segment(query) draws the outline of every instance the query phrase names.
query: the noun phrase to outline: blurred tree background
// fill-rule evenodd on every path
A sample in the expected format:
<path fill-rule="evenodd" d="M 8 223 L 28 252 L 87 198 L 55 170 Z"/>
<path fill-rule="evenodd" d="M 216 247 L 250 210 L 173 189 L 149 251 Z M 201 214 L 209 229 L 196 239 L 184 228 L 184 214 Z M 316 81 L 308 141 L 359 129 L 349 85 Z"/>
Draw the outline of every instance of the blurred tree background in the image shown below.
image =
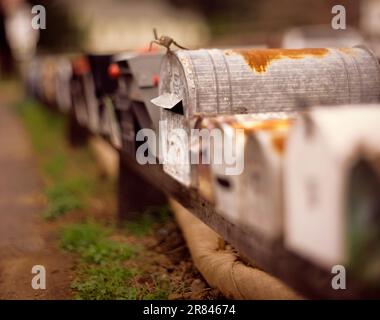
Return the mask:
<path fill-rule="evenodd" d="M 347 21 L 350 26 L 358 27 L 360 0 L 231 0 L 118 0 L 110 2 L 110 6 L 123 5 L 127 4 L 131 7 L 146 3 L 147 7 L 157 8 L 164 4 L 170 7 L 181 9 L 183 12 L 188 11 L 202 17 L 206 23 L 209 30 L 210 36 L 208 41 L 209 45 L 238 45 L 267 43 L 271 45 L 276 45 L 285 30 L 290 27 L 307 25 L 330 24 L 332 16 L 331 9 L 335 4 L 345 5 L 347 12 Z M 45 6 L 48 13 L 47 18 L 48 29 L 41 31 L 39 44 L 41 48 L 47 48 L 56 51 L 80 48 L 85 38 L 87 30 L 70 12 L 78 3 L 72 1 L 56 0 L 30 0 L 30 4 L 41 4 Z M 95 5 L 97 1 L 86 1 Z M 120 32 L 128 32 L 128 30 L 120 30 Z M 182 19 L 179 14 L 177 19 Z"/>
<path fill-rule="evenodd" d="M 207 20 L 211 33 L 211 38 L 212 42 L 217 44 L 227 42 L 231 44 L 272 43 L 275 45 L 282 33 L 289 27 L 311 25 L 330 24 L 332 17 L 331 9 L 335 5 L 339 4 L 345 6 L 347 14 L 347 24 L 357 28 L 359 19 L 359 11 L 361 0 L 246 0 L 190 0 L 169 0 L 171 4 L 178 7 L 187 8 L 200 12 Z"/>
<path fill-rule="evenodd" d="M 81 47 L 81 43 L 85 36 L 85 31 L 81 28 L 76 20 L 71 13 L 69 8 L 64 1 L 46 0 L 29 0 L 28 2 L 32 5 L 43 5 L 46 9 L 46 22 L 47 28 L 40 31 L 39 42 L 39 47 L 40 51 L 59 52 L 64 52 L 77 51 L 77 47 Z"/>

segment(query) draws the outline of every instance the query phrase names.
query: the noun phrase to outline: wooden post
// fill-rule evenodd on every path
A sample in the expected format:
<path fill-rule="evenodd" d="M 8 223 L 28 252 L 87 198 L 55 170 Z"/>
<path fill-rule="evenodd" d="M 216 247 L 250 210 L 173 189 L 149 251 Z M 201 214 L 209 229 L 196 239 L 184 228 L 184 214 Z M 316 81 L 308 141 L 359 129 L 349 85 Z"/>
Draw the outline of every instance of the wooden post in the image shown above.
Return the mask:
<path fill-rule="evenodd" d="M 128 165 L 128 159 L 124 159 L 122 153 L 120 153 L 119 160 L 118 192 L 118 212 L 119 222 L 121 223 L 126 220 L 135 219 L 143 212 L 150 207 L 153 207 L 165 205 L 167 201 L 166 197 L 163 192 L 149 183 Z"/>
<path fill-rule="evenodd" d="M 67 131 L 68 139 L 70 146 L 75 147 L 82 146 L 86 144 L 88 140 L 89 133 L 87 129 L 79 124 L 75 116 L 75 114 L 73 110 L 71 110 L 69 115 L 67 127 Z"/>

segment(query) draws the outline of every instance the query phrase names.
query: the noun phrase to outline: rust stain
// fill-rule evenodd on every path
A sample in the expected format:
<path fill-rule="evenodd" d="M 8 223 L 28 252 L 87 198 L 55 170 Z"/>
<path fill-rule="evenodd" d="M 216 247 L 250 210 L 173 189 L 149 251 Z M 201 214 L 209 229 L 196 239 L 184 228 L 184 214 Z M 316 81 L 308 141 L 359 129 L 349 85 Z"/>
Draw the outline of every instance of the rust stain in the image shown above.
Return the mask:
<path fill-rule="evenodd" d="M 228 123 L 235 129 L 243 129 L 248 132 L 265 131 L 280 130 L 284 130 L 289 129 L 293 121 L 292 119 L 269 119 L 267 120 L 257 120 L 241 122 L 234 122 Z"/>
<path fill-rule="evenodd" d="M 281 155 L 284 153 L 286 145 L 287 133 L 291 126 L 294 121 L 293 119 L 267 119 L 269 120 L 253 121 L 251 122 L 235 123 L 231 125 L 236 129 L 244 129 L 246 133 L 252 133 L 260 131 L 265 131 L 270 133 L 271 137 L 271 143 L 273 148 L 277 153 Z"/>
<path fill-rule="evenodd" d="M 294 122 L 294 119 L 290 118 L 280 119 L 253 120 L 249 121 L 238 121 L 232 116 L 221 116 L 213 118 L 203 118 L 199 124 L 198 128 L 204 128 L 211 129 L 218 128 L 223 130 L 223 123 L 235 129 L 242 129 L 246 135 L 253 134 L 256 132 L 263 131 L 268 132 L 270 136 L 273 149 L 280 155 L 284 153 L 289 130 Z"/>
<path fill-rule="evenodd" d="M 274 133 L 271 140 L 272 144 L 273 147 L 276 152 L 281 155 L 284 154 L 285 149 L 286 145 L 287 135 L 286 135 L 283 133 L 282 133 L 276 132 L 278 133 Z"/>
<path fill-rule="evenodd" d="M 325 56 L 329 53 L 329 49 L 325 48 L 308 48 L 304 49 L 266 49 L 244 50 L 235 50 L 232 52 L 243 56 L 249 66 L 254 70 L 259 73 L 263 73 L 267 71 L 268 66 L 275 60 L 279 60 L 284 58 L 295 59 L 301 59 L 306 57 L 310 57 L 321 58 Z"/>
<path fill-rule="evenodd" d="M 204 118 L 198 123 L 197 128 L 204 128 L 209 129 L 218 128 L 222 128 L 224 123 L 225 124 L 235 129 L 242 129 L 249 133 L 249 132 L 262 131 L 283 130 L 287 130 L 293 123 L 294 119 L 290 118 L 274 119 L 265 119 L 261 120 L 253 119 L 254 120 L 240 121 L 233 116 L 228 115 L 226 116 L 208 117 Z"/>

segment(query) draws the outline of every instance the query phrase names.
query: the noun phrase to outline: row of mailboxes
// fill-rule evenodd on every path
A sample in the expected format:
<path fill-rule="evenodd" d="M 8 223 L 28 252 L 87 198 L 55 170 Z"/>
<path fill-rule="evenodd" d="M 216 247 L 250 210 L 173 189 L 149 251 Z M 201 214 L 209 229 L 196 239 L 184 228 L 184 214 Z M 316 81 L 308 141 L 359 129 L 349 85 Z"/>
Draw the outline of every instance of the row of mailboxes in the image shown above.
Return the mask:
<path fill-rule="evenodd" d="M 155 52 L 153 53 L 144 53 L 140 54 L 134 53 L 127 53 L 115 55 L 113 59 L 117 81 L 118 81 L 118 91 L 116 97 L 116 109 L 121 113 L 120 121 L 122 130 L 121 131 L 124 148 L 134 155 L 137 146 L 136 137 L 136 133 L 141 129 L 147 128 L 156 131 L 158 130 L 160 117 L 160 110 L 153 105 L 151 101 L 158 94 L 159 74 L 160 66 L 163 54 Z"/>
<path fill-rule="evenodd" d="M 271 115 L 219 116 L 202 118 L 196 126 L 211 131 L 217 129 L 225 136 L 234 136 L 237 145 L 235 158 L 236 162 L 243 160 L 244 169 L 234 174 L 227 174 L 226 167 L 232 163 L 216 164 L 213 159 L 223 146 L 200 142 L 201 153 L 210 153 L 211 163 L 192 165 L 197 173 L 195 181 L 200 193 L 216 206 L 219 213 L 232 223 L 249 232 L 256 232 L 269 241 L 283 241 L 286 248 L 330 270 L 332 266 L 341 264 L 349 267 L 358 272 L 358 276 L 369 281 L 380 280 L 380 273 L 378 267 L 380 256 L 377 249 L 380 243 L 380 133 L 378 129 L 380 121 L 380 105 L 375 104 L 320 107 L 313 107 L 303 112 L 290 114 L 282 113 Z M 240 134 L 238 129 L 243 129 L 243 138 L 239 140 L 235 137 Z"/>
<path fill-rule="evenodd" d="M 108 55 L 86 55 L 59 57 L 55 56 L 41 57 L 32 62 L 27 83 L 33 94 L 48 104 L 57 104 L 62 111 L 74 110 L 78 121 L 95 133 L 102 133 L 111 137 L 115 146 L 121 149 L 123 136 L 128 137 L 119 124 L 129 122 L 121 119 L 131 117 L 130 124 L 137 124 L 135 129 L 148 128 L 158 131 L 160 119 L 168 122 L 168 129 L 180 127 L 189 130 L 186 120 L 198 115 L 241 114 L 268 112 L 291 112 L 302 106 L 330 105 L 377 102 L 380 85 L 379 68 L 377 60 L 369 50 L 361 47 L 341 49 L 287 49 L 202 50 L 170 52 L 164 56 L 159 53 L 144 53 L 128 52 L 124 54 Z M 186 185 L 191 185 L 191 179 L 188 175 L 177 172 L 175 167 L 164 165 L 165 170 Z M 110 74 L 111 62 L 117 71 Z M 127 110 L 131 111 L 129 115 L 120 115 Z M 128 140 L 133 143 L 133 137 Z M 160 88 L 158 93 L 158 81 Z"/>
<path fill-rule="evenodd" d="M 229 221 L 248 231 L 260 233 L 269 241 L 283 241 L 287 248 L 330 270 L 333 265 L 343 264 L 360 271 L 366 280 L 380 280 L 380 274 L 377 269 L 380 259 L 377 249 L 371 251 L 371 245 L 375 248 L 380 245 L 379 160 L 378 146 L 374 141 L 380 141 L 377 128 L 380 122 L 378 105 L 380 96 L 380 71 L 377 58 L 364 47 L 342 49 L 275 50 L 271 49 L 241 50 L 202 50 L 168 53 L 162 63 L 159 94 L 152 102 L 162 109 L 161 120 L 166 121 L 165 148 L 174 154 L 164 164 L 164 170 L 182 184 L 198 189 L 201 194 L 215 205 L 217 211 Z M 235 173 L 226 174 L 230 165 L 217 163 L 213 157 L 219 153 L 225 155 L 226 144 L 203 145 L 202 137 L 194 143 L 192 135 L 195 129 L 209 130 L 208 144 L 214 137 L 216 128 L 222 132 L 223 140 L 230 139 L 235 143 Z M 179 139 L 178 128 L 191 138 Z M 210 163 L 201 163 L 205 153 Z M 240 139 L 236 129 L 244 129 Z M 198 157 L 196 164 L 190 161 Z M 360 192 L 360 182 L 364 189 Z"/>
<path fill-rule="evenodd" d="M 378 60 L 368 49 L 361 47 L 340 49 L 268 49 L 236 50 L 182 50 L 166 55 L 161 66 L 159 96 L 151 101 L 161 108 L 161 120 L 166 121 L 168 130 L 180 128 L 190 133 L 191 128 L 188 124 L 188 120 L 198 115 L 236 114 L 286 112 L 294 112 L 303 106 L 324 105 L 335 105 L 359 103 L 371 103 L 379 101 L 380 83 L 380 72 Z M 164 170 L 186 186 L 192 185 L 191 167 L 180 165 L 178 169 L 174 161 L 170 164 L 164 164 Z M 178 138 L 176 142 L 170 141 L 170 143 L 182 143 Z M 184 147 L 179 145 L 178 150 Z"/>
<path fill-rule="evenodd" d="M 45 56 L 34 59 L 30 65 L 26 81 L 29 93 L 49 105 L 56 105 L 61 112 L 72 112 L 79 124 L 95 134 L 105 135 L 117 149 L 127 148 L 131 153 L 135 153 L 135 133 L 140 128 L 148 127 L 153 129 L 157 128 L 160 115 L 158 108 L 154 107 L 150 100 L 157 95 L 159 71 L 162 54 L 156 53 L 149 53 L 139 54 L 132 51 L 124 54 L 108 55 L 93 54 L 64 56 Z"/>
<path fill-rule="evenodd" d="M 286 247 L 324 267 L 329 267 L 333 264 L 348 263 L 365 272 L 371 280 L 376 276 L 377 250 L 370 250 L 379 243 L 378 212 L 379 161 L 377 125 L 380 119 L 379 110 L 376 106 L 380 98 L 380 68 L 376 57 L 364 47 L 338 49 L 322 49 L 182 50 L 165 54 L 128 52 L 116 55 L 38 58 L 31 66 L 27 81 L 29 90 L 44 102 L 58 104 L 60 110 L 73 112 L 78 122 L 93 132 L 107 136 L 116 148 L 135 153 L 137 147 L 136 134 L 139 129 L 149 128 L 155 132 L 157 140 L 164 130 L 163 138 L 152 143 L 164 150 L 163 168 L 166 173 L 186 186 L 197 189 L 229 221 L 248 231 L 261 233 L 267 241 L 283 241 Z M 191 134 L 202 130 L 206 133 L 220 132 L 222 139 L 218 143 L 206 144 L 203 137 L 193 140 Z M 235 163 L 224 163 L 228 141 L 230 145 L 230 156 Z M 214 160 L 217 155 L 223 154 L 221 163 Z M 362 257 L 368 250 L 369 261 Z M 204 156 L 211 161 L 205 163 L 201 161 Z M 162 157 L 154 149 L 154 157 Z"/>

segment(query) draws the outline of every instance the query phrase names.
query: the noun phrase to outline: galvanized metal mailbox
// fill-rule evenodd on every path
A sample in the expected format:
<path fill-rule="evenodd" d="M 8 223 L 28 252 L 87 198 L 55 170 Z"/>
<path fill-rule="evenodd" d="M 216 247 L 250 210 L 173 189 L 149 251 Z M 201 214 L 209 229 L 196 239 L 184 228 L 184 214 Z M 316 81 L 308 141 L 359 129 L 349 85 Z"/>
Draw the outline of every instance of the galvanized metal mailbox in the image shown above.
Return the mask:
<path fill-rule="evenodd" d="M 331 105 L 379 102 L 380 84 L 380 68 L 377 60 L 368 49 L 360 47 L 341 49 L 290 49 L 220 50 L 216 49 L 191 51 L 183 50 L 168 53 L 163 60 L 160 75 L 159 96 L 151 101 L 157 106 L 162 107 L 161 119 L 168 121 L 166 135 L 170 136 L 170 129 L 181 128 L 189 132 L 190 128 L 187 120 L 196 115 L 239 114 L 263 112 L 279 112 L 294 111 L 303 105 Z M 186 186 L 191 185 L 191 167 L 179 163 L 177 167 L 175 163 L 170 165 L 164 164 L 164 170 Z M 178 150 L 185 147 L 178 146 Z"/>
<path fill-rule="evenodd" d="M 88 127 L 94 130 L 96 129 L 95 123 L 96 123 L 92 117 L 90 121 L 89 110 L 87 106 L 89 102 L 89 97 L 95 100 L 94 89 L 89 66 L 88 61 L 85 56 L 80 56 L 72 59 L 73 74 L 70 85 L 71 89 L 71 93 L 73 109 L 72 112 L 74 113 L 75 117 L 79 124 L 83 127 Z M 96 105 L 94 103 L 90 105 Z"/>
<path fill-rule="evenodd" d="M 127 149 L 134 154 L 136 150 L 136 132 L 140 129 L 148 128 L 153 130 L 158 133 L 160 114 L 160 110 L 152 104 L 151 99 L 157 96 L 158 92 L 159 72 L 163 54 L 159 53 L 147 53 L 127 52 L 127 53 L 115 55 L 113 60 L 117 65 L 117 69 L 115 68 L 114 74 L 118 79 L 118 86 L 116 98 L 116 108 L 118 113 L 122 119 L 122 126 L 121 130 L 123 138 L 123 148 Z M 154 152 L 155 157 L 159 155 Z"/>
<path fill-rule="evenodd" d="M 41 75 L 42 95 L 42 101 L 48 105 L 48 106 L 52 106 L 56 105 L 56 95 L 55 76 L 55 72 L 56 62 L 54 57 L 50 56 L 46 56 L 42 58 L 41 68 L 41 72 L 40 77 Z"/>
<path fill-rule="evenodd" d="M 112 60 L 112 55 L 108 54 L 88 54 L 87 57 L 90 69 L 90 75 L 86 76 L 85 86 L 85 90 L 90 123 L 89 123 L 91 130 L 95 133 L 105 134 L 108 137 L 114 138 L 114 142 L 117 146 L 119 142 L 117 139 L 117 133 L 113 134 L 114 127 L 112 126 L 113 118 L 115 117 L 115 113 L 113 105 L 111 101 L 114 97 L 112 95 L 116 93 L 117 84 L 116 80 L 109 77 L 108 72 L 108 68 Z"/>
<path fill-rule="evenodd" d="M 70 110 L 72 106 L 71 93 L 71 88 L 70 84 L 73 74 L 72 64 L 68 58 L 64 57 L 60 57 L 56 62 L 55 82 L 56 90 L 56 102 L 58 107 L 61 112 L 66 113 Z"/>
<path fill-rule="evenodd" d="M 350 268 L 350 275 L 354 273 L 364 281 L 380 280 L 379 266 L 380 258 L 379 248 L 380 242 L 380 133 L 379 129 L 380 117 L 380 105 L 356 105 L 342 108 L 314 108 L 298 118 L 289 136 L 284 168 L 285 216 L 285 244 L 287 248 L 311 260 L 330 271 L 333 265 L 343 265 Z"/>
<path fill-rule="evenodd" d="M 40 57 L 36 57 L 31 60 L 27 67 L 26 82 L 27 89 L 29 94 L 33 97 L 37 99 L 42 99 L 42 94 L 43 96 L 42 89 L 41 68 L 43 59 Z"/>

